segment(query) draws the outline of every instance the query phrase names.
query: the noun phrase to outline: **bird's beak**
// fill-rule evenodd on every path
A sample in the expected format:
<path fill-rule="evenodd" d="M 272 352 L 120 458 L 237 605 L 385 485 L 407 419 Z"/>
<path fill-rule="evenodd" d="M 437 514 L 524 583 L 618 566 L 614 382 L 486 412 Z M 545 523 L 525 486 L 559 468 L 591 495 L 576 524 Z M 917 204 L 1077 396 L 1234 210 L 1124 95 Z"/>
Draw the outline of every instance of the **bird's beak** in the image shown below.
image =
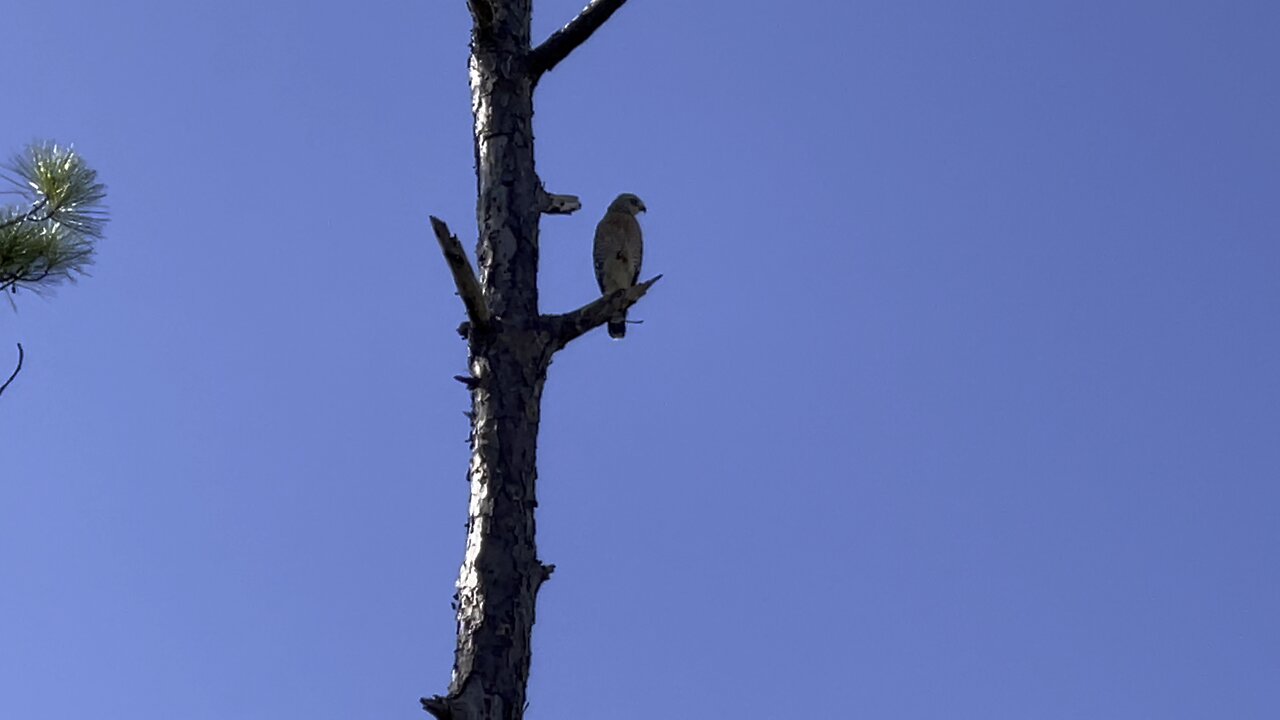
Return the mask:
<path fill-rule="evenodd" d="M 640 205 L 639 203 L 638 211 L 641 212 L 646 212 L 647 210 L 646 206 L 642 203 Z"/>

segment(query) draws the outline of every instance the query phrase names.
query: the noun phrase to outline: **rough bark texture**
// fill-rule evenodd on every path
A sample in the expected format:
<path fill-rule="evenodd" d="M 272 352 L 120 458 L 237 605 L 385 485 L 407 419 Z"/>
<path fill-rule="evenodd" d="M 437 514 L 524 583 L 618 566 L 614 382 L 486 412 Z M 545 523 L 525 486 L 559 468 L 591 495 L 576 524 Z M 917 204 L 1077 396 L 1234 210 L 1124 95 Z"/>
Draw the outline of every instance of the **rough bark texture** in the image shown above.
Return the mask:
<path fill-rule="evenodd" d="M 453 680 L 448 693 L 467 707 L 466 713 L 452 712 L 454 718 L 520 718 L 523 712 L 530 662 L 536 591 L 549 572 L 538 559 L 535 540 L 536 456 L 541 397 L 552 348 L 547 332 L 498 325 L 493 332 L 471 332 L 471 373 L 478 383 L 473 390 L 473 428 L 467 542 L 457 592 L 458 636 Z"/>
<path fill-rule="evenodd" d="M 466 549 L 457 587 L 458 639 L 453 677 L 446 702 L 448 716 L 459 720 L 520 718 L 524 710 L 536 592 L 544 574 L 535 548 L 536 456 L 541 396 L 550 357 L 549 343 L 537 329 L 538 305 L 537 289 L 539 188 L 534 167 L 532 127 L 532 86 L 522 65 L 530 44 L 530 0 L 491 1 L 473 25 L 470 66 L 478 190 L 478 260 L 482 293 L 494 320 L 488 328 L 472 327 L 469 337 L 470 369 L 476 385 L 472 391 L 472 453 Z"/>
<path fill-rule="evenodd" d="M 472 393 L 470 488 L 466 549 L 457 584 L 458 633 L 453 676 L 447 695 L 422 699 L 423 708 L 438 718 L 456 720 L 518 720 L 524 714 L 537 590 L 554 569 L 538 559 L 535 534 L 536 457 L 541 397 L 551 356 L 571 340 L 606 321 L 605 309 L 631 306 L 652 285 L 600 299 L 566 315 L 540 316 L 538 301 L 538 224 L 542 213 L 563 214 L 579 209 L 576 196 L 546 194 L 533 166 L 532 96 L 537 77 L 554 63 L 530 70 L 530 0 L 467 0 L 473 16 L 470 66 L 478 195 L 477 211 L 479 280 L 443 220 L 431 220 L 469 319 L 460 330 L 468 340 L 470 377 L 459 377 Z M 559 62 L 606 19 L 624 0 L 591 3 L 548 47 L 539 56 Z"/>

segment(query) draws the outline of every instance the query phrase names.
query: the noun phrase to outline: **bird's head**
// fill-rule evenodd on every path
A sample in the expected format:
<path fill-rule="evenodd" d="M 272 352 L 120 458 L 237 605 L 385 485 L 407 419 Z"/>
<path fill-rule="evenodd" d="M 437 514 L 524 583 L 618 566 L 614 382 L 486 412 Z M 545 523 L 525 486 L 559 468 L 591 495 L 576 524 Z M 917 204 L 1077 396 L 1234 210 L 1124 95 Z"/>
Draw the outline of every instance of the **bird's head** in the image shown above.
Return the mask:
<path fill-rule="evenodd" d="M 622 193 L 614 200 L 609 207 L 610 211 L 626 212 L 633 215 L 646 211 L 646 208 L 642 200 L 636 195 L 629 193 Z"/>

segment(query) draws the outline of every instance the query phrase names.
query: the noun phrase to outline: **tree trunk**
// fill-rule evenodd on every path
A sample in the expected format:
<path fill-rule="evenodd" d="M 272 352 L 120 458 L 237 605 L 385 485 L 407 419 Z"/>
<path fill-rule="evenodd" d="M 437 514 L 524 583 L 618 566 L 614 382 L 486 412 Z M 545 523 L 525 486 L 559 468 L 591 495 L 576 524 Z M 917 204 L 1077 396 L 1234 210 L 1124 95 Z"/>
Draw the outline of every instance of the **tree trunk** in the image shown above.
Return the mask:
<path fill-rule="evenodd" d="M 470 368 L 472 377 L 472 454 L 466 551 L 457 586 L 458 641 L 450 690 L 454 717 L 506 719 L 522 717 L 530 663 L 536 592 L 546 573 L 537 556 L 535 533 L 537 432 L 550 344 L 532 326 L 538 317 L 537 276 L 539 215 L 532 131 L 532 83 L 523 67 L 530 43 L 530 0 L 511 0 L 490 5 L 492 17 L 477 17 L 472 33 L 470 67 L 478 191 L 478 263 L 485 302 L 495 320 L 489 329 L 469 329 Z"/>
<path fill-rule="evenodd" d="M 457 238 L 436 217 L 431 220 L 469 317 L 460 330 L 468 340 L 470 377 L 459 377 L 472 394 L 470 488 L 466 549 L 457 584 L 456 604 L 458 628 L 453 675 L 447 695 L 422 699 L 423 707 L 437 718 L 456 720 L 518 720 L 524 714 L 537 590 L 554 568 L 539 561 L 535 542 L 536 454 L 542 392 L 552 355 L 571 340 L 600 325 L 619 310 L 635 303 L 658 278 L 596 300 L 565 315 L 540 315 L 538 304 L 538 226 L 542 213 L 569 213 L 580 207 L 576 197 L 546 194 L 535 172 L 532 129 L 533 93 L 537 80 L 598 28 L 626 0 L 594 0 L 580 15 L 536 49 L 530 47 L 531 0 L 467 0 L 473 17 L 470 64 L 478 201 L 478 281 Z"/>
<path fill-rule="evenodd" d="M 539 562 L 535 540 L 536 456 L 541 397 L 551 349 L 546 334 L 505 327 L 499 332 L 471 338 L 471 370 L 478 383 L 472 391 L 473 423 L 469 516 L 466 549 L 457 587 L 458 639 L 450 696 L 465 699 L 470 710 L 467 718 L 521 718 L 530 663 L 536 591 L 552 570 Z"/>

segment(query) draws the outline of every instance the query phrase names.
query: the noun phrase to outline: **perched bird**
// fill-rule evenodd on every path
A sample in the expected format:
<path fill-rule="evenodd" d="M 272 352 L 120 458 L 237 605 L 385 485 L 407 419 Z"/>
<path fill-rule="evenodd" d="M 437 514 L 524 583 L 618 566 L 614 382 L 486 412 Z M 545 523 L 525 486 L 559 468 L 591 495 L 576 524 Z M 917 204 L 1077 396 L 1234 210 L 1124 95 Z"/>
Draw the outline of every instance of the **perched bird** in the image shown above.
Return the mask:
<path fill-rule="evenodd" d="M 622 193 L 612 202 L 603 218 L 597 225 L 594 241 L 593 255 L 596 278 L 602 293 L 606 294 L 635 285 L 640 272 L 643 250 L 642 232 L 636 214 L 647 210 L 644 204 L 635 194 Z M 626 312 L 624 311 L 608 320 L 608 334 L 615 339 L 625 337 Z"/>

